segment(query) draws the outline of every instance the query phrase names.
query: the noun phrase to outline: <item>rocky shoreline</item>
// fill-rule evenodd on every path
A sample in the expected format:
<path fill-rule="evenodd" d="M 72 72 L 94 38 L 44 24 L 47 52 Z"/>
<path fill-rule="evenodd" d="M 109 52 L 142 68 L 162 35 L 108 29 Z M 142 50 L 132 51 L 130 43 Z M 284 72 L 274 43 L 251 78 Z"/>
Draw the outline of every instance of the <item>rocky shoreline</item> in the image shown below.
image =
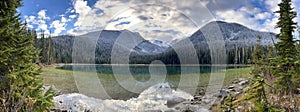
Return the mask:
<path fill-rule="evenodd" d="M 190 107 L 192 105 L 197 105 L 197 107 L 202 107 L 206 109 L 208 110 L 206 111 L 211 111 L 214 105 L 215 106 L 221 104 L 223 104 L 225 100 L 229 95 L 236 96 L 240 95 L 245 91 L 248 89 L 248 85 L 249 83 L 248 79 L 241 78 L 237 80 L 232 82 L 230 85 L 223 87 L 224 88 L 215 93 L 211 94 L 205 94 L 205 90 L 204 89 L 200 89 L 199 94 L 195 95 L 194 94 L 194 99 L 185 103 L 189 105 L 186 107 Z M 190 110 L 196 112 L 201 112 L 196 108 L 187 108 Z"/>
<path fill-rule="evenodd" d="M 159 87 L 155 86 L 152 87 L 152 92 L 154 93 L 149 94 L 145 94 L 141 93 L 141 95 L 137 98 L 133 98 L 127 101 L 119 100 L 102 100 L 89 97 L 77 93 L 71 94 L 62 94 L 59 90 L 52 86 L 53 89 L 56 93 L 58 95 L 54 98 L 55 106 L 52 110 L 52 112 L 74 112 L 72 111 L 79 112 L 83 111 L 86 112 L 90 112 L 99 111 L 98 108 L 107 109 L 111 111 L 117 110 L 113 108 L 109 108 L 109 106 L 118 108 L 120 107 L 121 109 L 126 108 L 130 111 L 135 107 L 140 107 L 134 110 L 137 110 L 147 108 L 142 111 L 153 112 L 159 112 L 164 111 L 168 112 L 187 111 L 187 110 L 195 112 L 210 112 L 214 106 L 218 105 L 223 103 L 226 98 L 230 94 L 234 96 L 237 96 L 247 89 L 248 79 L 240 78 L 217 92 L 212 94 L 205 94 L 205 89 L 200 89 L 198 93 L 190 98 L 188 95 L 177 95 L 178 91 L 172 90 L 169 85 L 165 84 L 159 85 Z M 51 86 L 49 85 L 44 85 L 44 91 L 48 90 Z M 65 101 L 69 103 L 68 105 L 64 105 Z M 186 94 L 184 93 L 179 91 L 180 94 Z M 152 105 L 154 109 L 152 111 L 151 107 Z M 108 108 L 104 105 L 109 105 Z M 158 108 L 163 108 L 161 110 Z M 166 106 L 159 106 L 164 105 Z"/>

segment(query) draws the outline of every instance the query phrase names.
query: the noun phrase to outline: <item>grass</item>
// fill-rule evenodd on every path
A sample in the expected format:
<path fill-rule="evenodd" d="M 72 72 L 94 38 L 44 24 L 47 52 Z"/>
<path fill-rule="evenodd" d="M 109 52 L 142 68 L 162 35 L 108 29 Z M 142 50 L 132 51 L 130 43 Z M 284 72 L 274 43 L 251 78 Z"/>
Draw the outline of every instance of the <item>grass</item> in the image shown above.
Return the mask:
<path fill-rule="evenodd" d="M 41 69 L 43 70 L 41 77 L 45 80 L 44 81 L 45 84 L 53 85 L 63 93 L 71 93 L 78 92 L 74 78 L 73 74 L 75 73 L 73 71 L 57 69 L 53 67 L 47 67 L 49 68 L 45 68 Z M 180 84 L 183 84 L 180 89 L 182 89 L 186 91 L 193 90 L 206 87 L 211 79 L 211 74 L 209 73 L 203 73 L 199 74 L 188 74 L 183 76 L 179 75 L 167 75 L 165 79 L 165 81 L 170 83 L 173 88 L 177 88 L 181 78 L 187 79 L 188 81 Z M 97 76 L 100 80 L 101 83 L 109 96 L 110 96 L 115 99 L 126 99 L 137 95 L 138 94 L 134 93 L 128 91 L 121 86 L 116 80 L 114 75 L 108 74 L 99 74 L 98 72 Z M 239 78 L 248 78 L 251 67 L 247 67 L 249 68 L 241 68 L 231 69 L 223 70 L 214 73 L 222 73 L 227 75 L 224 79 L 223 85 L 227 85 Z M 94 75 L 95 77 L 95 73 L 88 72 L 84 72 L 76 71 L 76 73 L 79 77 L 81 77 L 93 78 Z M 149 75 L 148 77 L 142 76 L 134 76 L 135 79 L 139 81 L 147 81 L 150 77 Z M 128 75 L 118 75 L 119 79 L 123 80 L 127 80 L 132 76 Z M 89 81 L 83 81 L 82 83 L 88 85 Z M 196 86 L 192 85 L 198 81 L 198 85 Z M 196 78 L 198 77 L 199 79 Z M 141 91 L 143 90 L 138 90 Z"/>

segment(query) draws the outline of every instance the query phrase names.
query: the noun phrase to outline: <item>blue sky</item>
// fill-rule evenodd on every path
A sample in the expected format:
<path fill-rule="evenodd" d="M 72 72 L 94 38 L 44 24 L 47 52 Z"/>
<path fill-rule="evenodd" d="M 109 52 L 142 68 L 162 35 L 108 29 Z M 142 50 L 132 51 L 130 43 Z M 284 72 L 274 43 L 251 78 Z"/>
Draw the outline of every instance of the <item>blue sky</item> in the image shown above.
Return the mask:
<path fill-rule="evenodd" d="M 278 20 L 278 15 L 272 13 L 278 9 L 277 5 L 281 0 L 200 0 L 191 0 L 183 2 L 180 0 L 162 2 L 148 1 L 150 3 L 140 2 L 141 1 L 123 0 L 120 1 L 116 0 L 111 1 L 109 0 L 23 0 L 24 6 L 18 9 L 22 15 L 22 19 L 27 21 L 29 28 L 37 30 L 38 32 L 43 31 L 47 34 L 56 35 L 68 34 L 77 35 L 83 34 L 88 32 L 101 30 L 105 29 L 110 30 L 121 30 L 126 29 L 138 32 L 144 37 L 149 40 L 155 40 L 172 41 L 172 40 L 185 37 L 197 30 L 202 26 L 213 20 L 220 20 L 230 22 L 234 22 L 242 24 L 250 28 L 261 31 L 265 31 L 278 32 L 278 29 L 274 29 L 274 26 Z M 295 10 L 299 11 L 300 1 L 298 0 L 293 0 Z M 298 18 L 294 21 L 300 22 Z"/>

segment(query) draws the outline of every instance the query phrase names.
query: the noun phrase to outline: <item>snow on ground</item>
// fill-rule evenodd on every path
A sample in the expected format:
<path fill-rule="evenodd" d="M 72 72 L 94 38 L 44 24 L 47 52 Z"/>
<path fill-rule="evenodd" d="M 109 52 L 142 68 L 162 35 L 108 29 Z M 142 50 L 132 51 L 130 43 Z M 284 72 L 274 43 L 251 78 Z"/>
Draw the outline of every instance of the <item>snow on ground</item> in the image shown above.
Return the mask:
<path fill-rule="evenodd" d="M 122 111 L 126 112 L 139 111 L 177 111 L 179 110 L 174 109 L 174 104 L 175 105 L 184 101 L 188 100 L 193 99 L 193 96 L 185 92 L 178 90 L 173 90 L 168 83 L 162 83 L 155 85 L 145 90 L 136 98 L 132 98 L 126 101 L 122 100 L 102 100 L 89 97 L 86 96 L 78 93 L 68 94 L 61 95 L 54 98 L 54 102 L 56 106 L 56 108 L 63 110 L 69 110 L 73 112 L 81 112 L 85 111 L 100 112 L 111 112 Z"/>

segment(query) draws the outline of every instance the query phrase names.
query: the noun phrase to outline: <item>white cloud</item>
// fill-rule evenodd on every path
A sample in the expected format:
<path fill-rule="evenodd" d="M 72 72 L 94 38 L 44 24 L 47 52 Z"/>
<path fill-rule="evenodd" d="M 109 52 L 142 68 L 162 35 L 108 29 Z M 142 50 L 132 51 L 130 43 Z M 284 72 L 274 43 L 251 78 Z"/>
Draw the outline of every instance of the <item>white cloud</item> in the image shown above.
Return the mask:
<path fill-rule="evenodd" d="M 33 29 L 35 27 L 33 25 L 29 24 L 27 24 L 27 26 L 29 29 Z"/>
<path fill-rule="evenodd" d="M 74 2 L 74 9 L 78 16 L 78 18 L 74 25 L 75 27 L 79 27 L 78 30 L 83 31 L 90 32 L 96 30 L 107 29 L 112 30 L 116 30 L 129 29 L 135 31 L 137 31 L 146 38 L 148 38 L 150 32 L 145 32 L 156 28 L 157 29 L 163 29 L 170 28 L 175 29 L 181 31 L 183 35 L 188 35 L 196 31 L 201 26 L 214 18 L 210 13 L 209 10 L 202 6 L 202 2 L 200 3 L 196 0 L 186 1 L 178 0 L 174 2 L 169 0 L 165 1 L 142 1 L 138 0 L 124 1 L 106 1 L 100 0 L 95 3 L 93 7 L 88 7 L 86 1 L 78 0 Z M 156 26 L 163 26 L 161 27 L 139 27 L 151 24 L 152 22 Z M 127 18 L 114 22 L 108 22 L 119 18 L 123 18 Z M 131 22 L 129 24 L 118 25 L 123 22 Z M 151 37 L 159 38 L 159 36 L 152 35 Z M 145 20 L 141 19 L 141 16 L 145 16 L 144 18 Z M 148 5 L 150 4 L 157 4 L 155 5 Z M 135 30 L 137 26 L 139 29 Z M 79 8 L 81 7 L 87 7 L 85 8 Z M 91 10 L 88 13 L 87 10 Z M 71 30 L 76 32 L 77 30 Z"/>
<path fill-rule="evenodd" d="M 219 20 L 221 20 L 229 22 L 233 22 L 241 24 L 246 26 L 252 29 L 262 31 L 273 32 L 278 33 L 279 31 L 279 29 L 275 29 L 275 26 L 278 21 L 278 16 L 274 15 L 271 14 L 273 13 L 267 12 L 259 12 L 262 10 L 258 9 L 250 10 L 250 9 L 245 7 L 241 7 L 241 8 L 236 10 L 220 11 L 216 12 L 216 15 Z M 262 19 L 263 23 L 259 23 Z"/>
<path fill-rule="evenodd" d="M 25 16 L 25 21 L 29 23 L 36 21 L 35 20 L 35 16 Z"/>
<path fill-rule="evenodd" d="M 277 17 L 273 17 L 275 18 L 268 19 L 261 25 L 260 26 L 261 28 L 260 29 L 261 31 L 272 32 L 278 33 L 281 31 L 279 29 L 275 29 L 275 27 L 278 21 L 278 18 Z"/>
<path fill-rule="evenodd" d="M 48 25 L 43 23 L 44 24 L 40 24 L 38 27 L 38 30 L 43 30 L 44 31 L 48 29 Z"/>
<path fill-rule="evenodd" d="M 271 13 L 267 12 L 261 12 L 263 13 L 259 13 L 255 15 L 255 19 L 262 20 L 268 19 L 273 15 Z"/>
<path fill-rule="evenodd" d="M 43 9 L 45 10 L 40 10 L 38 13 L 38 17 L 39 19 L 43 19 L 46 20 L 51 18 L 47 17 L 46 12 L 48 10 Z"/>
<path fill-rule="evenodd" d="M 233 22 L 248 26 L 249 27 L 253 29 L 257 28 L 259 25 L 258 21 L 254 18 L 251 18 L 249 12 L 247 12 L 243 10 L 240 10 L 244 8 L 239 8 L 241 9 L 235 10 L 222 11 L 218 11 L 217 10 L 216 15 L 219 20 L 221 20 L 229 22 Z"/>
<path fill-rule="evenodd" d="M 62 31 L 67 30 L 65 29 L 66 23 L 61 20 L 62 21 L 56 20 L 52 22 L 50 26 L 50 28 L 55 28 L 53 36 L 54 35 L 55 36 L 59 35 Z"/>
<path fill-rule="evenodd" d="M 169 0 L 161 1 L 142 1 L 138 0 L 114 1 L 99 0 L 92 6 L 88 6 L 87 1 L 81 0 L 75 0 L 73 4 L 75 15 L 69 15 L 70 19 L 78 18 L 74 25 L 76 28 L 68 30 L 68 33 L 76 34 L 76 32 L 89 32 L 102 29 L 117 30 L 127 29 L 138 32 L 144 37 L 150 40 L 163 37 L 168 38 L 172 36 L 165 33 L 150 34 L 152 30 L 163 29 L 169 29 L 181 32 L 180 36 L 183 37 L 190 34 L 199 29 L 199 25 L 200 27 L 213 20 L 220 20 L 239 23 L 255 30 L 278 32 L 278 29 L 274 29 L 275 26 L 278 20 L 278 14 L 273 14 L 273 12 L 279 9 L 277 5 L 281 0 L 261 0 L 257 1 L 263 6 L 266 6 L 267 10 L 262 9 L 252 4 L 253 1 L 240 1 L 232 0 L 228 1 L 218 0 L 197 0 L 181 1 L 183 0 L 173 1 Z M 117 25 L 123 22 L 130 22 L 129 24 Z M 209 8 L 201 7 L 201 4 Z M 179 35 L 173 35 L 174 39 Z M 148 4 L 157 4 L 152 6 Z M 124 19 L 117 20 L 119 18 L 123 18 Z M 111 22 L 111 20 L 116 20 L 116 21 Z"/>
<path fill-rule="evenodd" d="M 278 4 L 279 4 L 281 0 L 265 0 L 265 4 L 269 10 L 270 12 L 274 12 L 279 10 L 279 8 Z"/>
<path fill-rule="evenodd" d="M 68 22 L 69 22 L 65 17 L 61 17 L 61 22 L 65 23 Z"/>
<path fill-rule="evenodd" d="M 253 15 L 261 12 L 261 9 L 260 9 L 256 7 L 251 6 L 247 5 L 249 6 L 244 6 L 239 9 L 239 11 L 241 11 L 248 14 Z"/>
<path fill-rule="evenodd" d="M 77 15 L 69 15 L 69 18 L 73 19 L 77 17 Z"/>
<path fill-rule="evenodd" d="M 50 20 L 50 17 L 47 16 L 46 11 L 47 10 L 41 10 L 35 15 L 37 16 L 32 15 L 28 16 L 24 16 L 25 19 L 27 23 L 27 27 L 32 29 L 35 28 L 36 28 L 35 31 L 36 29 L 38 33 L 37 34 L 39 38 L 41 33 L 41 32 L 45 32 L 44 33 L 46 37 L 50 35 L 50 30 L 49 32 L 47 21 Z"/>

